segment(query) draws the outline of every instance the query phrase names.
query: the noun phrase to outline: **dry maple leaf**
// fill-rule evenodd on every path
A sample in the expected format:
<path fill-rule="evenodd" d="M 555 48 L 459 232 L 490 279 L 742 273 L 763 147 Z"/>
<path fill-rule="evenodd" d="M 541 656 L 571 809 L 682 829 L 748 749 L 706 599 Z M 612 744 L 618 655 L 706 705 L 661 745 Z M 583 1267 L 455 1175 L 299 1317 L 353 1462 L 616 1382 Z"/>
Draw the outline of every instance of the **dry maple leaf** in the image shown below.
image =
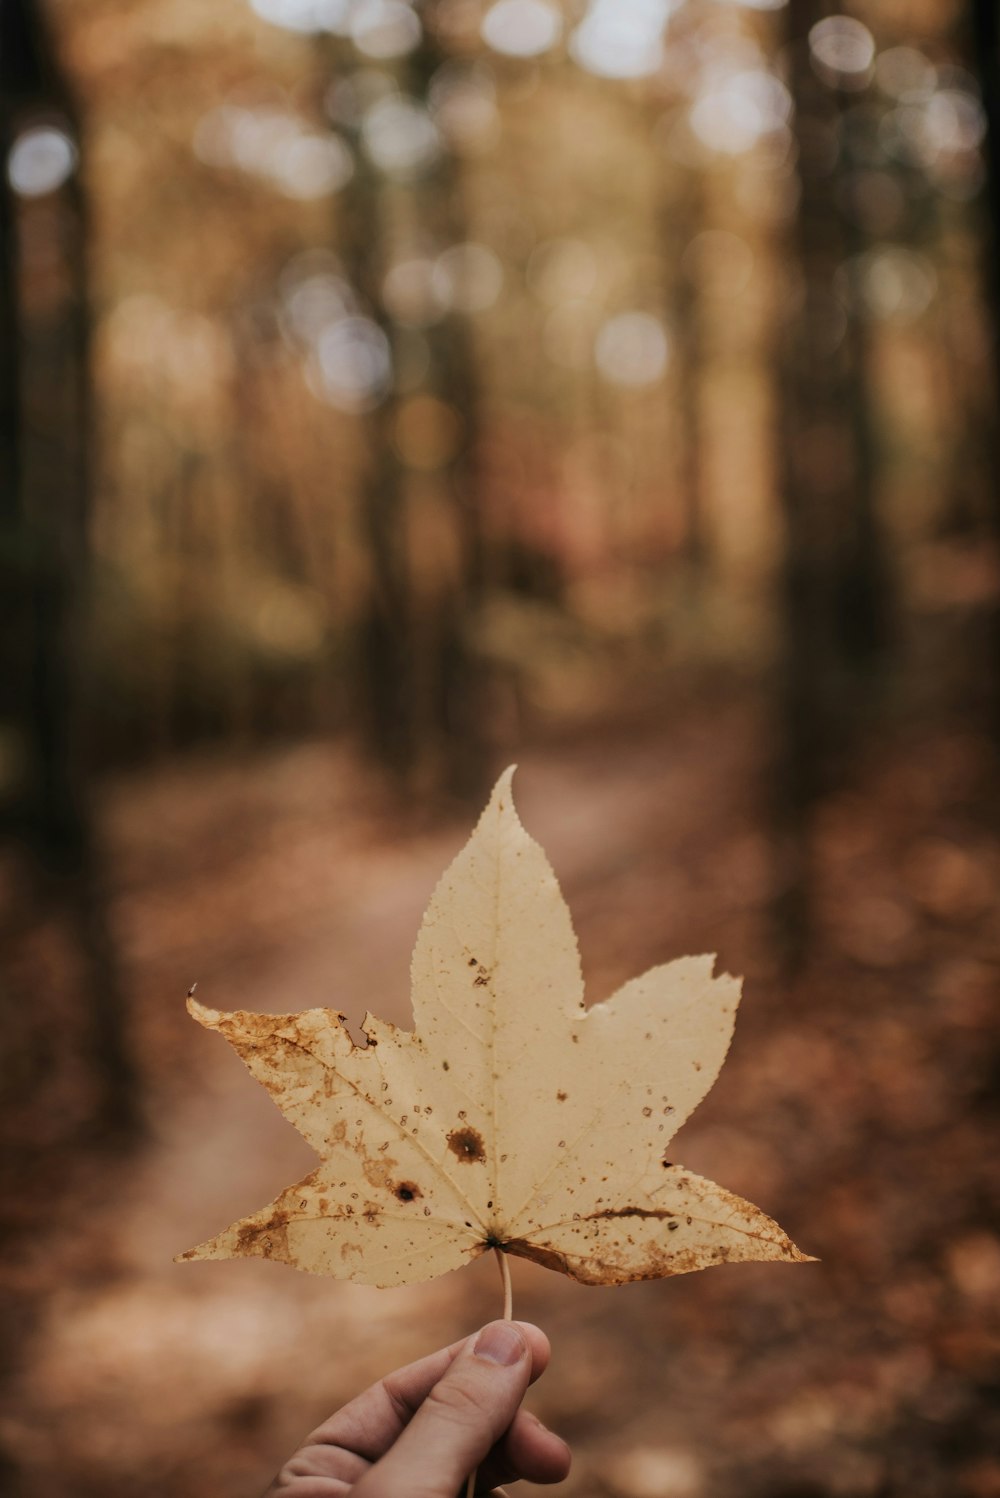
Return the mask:
<path fill-rule="evenodd" d="M 451 1270 L 495 1247 L 562 1271 L 587 1284 L 609 1285 L 689 1271 L 724 1261 L 806 1259 L 780 1228 L 756 1207 L 667 1159 L 664 1148 L 714 1082 L 730 1042 L 740 986 L 732 976 L 713 977 L 714 957 L 682 958 L 629 982 L 609 1000 L 586 1010 L 576 939 L 554 874 L 541 848 L 525 833 L 512 805 L 510 769 L 501 778 L 468 844 L 443 875 L 423 919 L 412 960 L 413 1032 L 366 1015 L 367 1048 L 354 1044 L 339 1013 L 321 1008 L 283 1016 L 215 1012 L 189 999 L 190 1012 L 205 1026 L 221 1032 L 322 1160 L 318 1168 L 271 1203 L 180 1258 L 265 1257 L 308 1271 L 384 1286 L 417 1282 Z"/>

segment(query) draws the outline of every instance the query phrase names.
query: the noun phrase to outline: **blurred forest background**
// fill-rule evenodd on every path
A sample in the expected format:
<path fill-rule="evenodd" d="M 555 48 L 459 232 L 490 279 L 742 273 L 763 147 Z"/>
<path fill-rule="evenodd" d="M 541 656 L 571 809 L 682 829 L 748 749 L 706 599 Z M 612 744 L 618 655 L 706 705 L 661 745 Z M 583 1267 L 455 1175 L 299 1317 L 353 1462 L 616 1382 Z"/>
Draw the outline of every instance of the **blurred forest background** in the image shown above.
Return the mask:
<path fill-rule="evenodd" d="M 422 907 L 498 768 L 518 758 L 521 814 L 549 850 L 577 919 L 592 998 L 653 962 L 704 949 L 748 981 L 732 1060 L 677 1146 L 681 1160 L 759 1202 L 823 1263 L 794 1270 L 738 1266 L 670 1282 L 594 1292 L 518 1262 L 515 1304 L 552 1333 L 556 1357 L 534 1405 L 578 1451 L 567 1492 L 591 1498 L 999 1498 L 1000 1360 L 998 881 L 1000 874 L 1000 340 L 1000 12 L 989 0 L 386 0 L 0 0 L 0 985 L 4 1002 L 0 1158 L 8 1265 L 0 1295 L 0 1493 L 50 1498 L 242 1498 L 259 1490 L 308 1426 L 370 1379 L 498 1312 L 490 1266 L 396 1293 L 310 1280 L 267 1264 L 172 1266 L 171 1256 L 269 1198 L 312 1158 L 235 1062 L 184 1017 L 187 986 L 220 1008 L 294 1009 L 317 1003 L 407 1021 L 407 958 Z"/>

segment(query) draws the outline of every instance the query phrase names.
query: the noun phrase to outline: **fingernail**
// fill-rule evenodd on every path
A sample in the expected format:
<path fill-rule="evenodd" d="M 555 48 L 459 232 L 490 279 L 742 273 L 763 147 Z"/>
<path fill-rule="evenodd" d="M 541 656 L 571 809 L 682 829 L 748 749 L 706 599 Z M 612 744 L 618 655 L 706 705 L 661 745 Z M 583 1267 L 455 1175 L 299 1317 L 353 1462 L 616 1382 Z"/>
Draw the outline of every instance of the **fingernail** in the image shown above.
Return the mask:
<path fill-rule="evenodd" d="M 510 1323 L 501 1321 L 489 1324 L 480 1332 L 473 1349 L 476 1356 L 502 1366 L 513 1366 L 526 1354 L 526 1344 L 521 1332 Z"/>

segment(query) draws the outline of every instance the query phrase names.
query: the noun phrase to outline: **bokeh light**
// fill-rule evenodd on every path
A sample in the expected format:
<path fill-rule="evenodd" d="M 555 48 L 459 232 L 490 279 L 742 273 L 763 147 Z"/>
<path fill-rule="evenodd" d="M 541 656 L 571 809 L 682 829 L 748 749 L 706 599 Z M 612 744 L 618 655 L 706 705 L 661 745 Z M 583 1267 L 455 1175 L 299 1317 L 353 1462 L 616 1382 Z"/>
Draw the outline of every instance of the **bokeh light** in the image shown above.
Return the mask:
<path fill-rule="evenodd" d="M 421 24 L 414 8 L 404 0 L 364 0 L 351 9 L 349 32 L 354 45 L 366 56 L 380 61 L 401 57 L 413 51 L 420 43 L 422 32 Z"/>
<path fill-rule="evenodd" d="M 937 91 L 927 100 L 919 130 L 921 146 L 926 159 L 950 153 L 958 154 L 977 150 L 985 137 L 986 129 L 985 113 L 979 100 L 969 91 L 949 88 Z"/>
<path fill-rule="evenodd" d="M 827 17 L 815 24 L 809 32 L 809 45 L 813 64 L 820 77 L 841 88 L 851 90 L 865 87 L 872 76 L 876 49 L 871 31 L 860 21 L 850 16 L 837 15 Z"/>
<path fill-rule="evenodd" d="M 306 199 L 321 197 L 337 192 L 348 182 L 353 174 L 353 160 L 346 146 L 337 137 L 303 134 L 280 144 L 268 158 L 267 173 L 286 194 L 292 197 Z"/>
<path fill-rule="evenodd" d="M 66 132 L 50 125 L 25 129 L 14 141 L 7 160 L 7 178 L 14 192 L 25 198 L 41 197 L 55 191 L 65 183 L 75 170 L 77 162 L 76 146 Z"/>
<path fill-rule="evenodd" d="M 901 45 L 883 50 L 877 57 L 875 68 L 876 80 L 880 89 L 888 96 L 897 99 L 920 100 L 928 98 L 933 92 L 937 81 L 936 69 L 927 57 L 915 47 Z"/>
<path fill-rule="evenodd" d="M 930 94 L 904 94 L 895 107 L 885 114 L 879 122 L 879 143 L 889 157 L 919 168 L 941 190 L 960 199 L 973 195 L 979 188 L 982 178 L 981 146 L 985 135 L 986 120 L 980 99 L 967 87 L 941 87 Z"/>
<path fill-rule="evenodd" d="M 253 10 L 264 20 L 274 25 L 293 31 L 307 34 L 327 31 L 337 34 L 346 34 L 352 9 L 352 0 L 250 0 Z"/>
<path fill-rule="evenodd" d="M 669 0 L 590 0 L 588 11 L 571 36 L 569 46 L 570 54 L 579 65 L 595 75 L 610 78 L 626 79 L 650 76 L 658 71 L 663 61 L 663 30 L 673 7 Z"/>
<path fill-rule="evenodd" d="M 429 170 L 439 158 L 441 149 L 439 133 L 427 109 L 416 100 L 405 97 L 386 96 L 374 104 L 365 112 L 362 127 L 362 139 L 369 158 L 386 176 L 402 181 L 411 181 Z"/>
<path fill-rule="evenodd" d="M 388 337 L 371 318 L 353 315 L 326 324 L 316 336 L 307 373 L 308 382 L 314 394 L 327 403 L 349 413 L 364 412 L 376 404 L 388 388 L 392 375 L 392 357 Z"/>
<path fill-rule="evenodd" d="M 525 58 L 540 56 L 554 47 L 562 35 L 563 23 L 560 11 L 546 0 L 498 0 L 487 11 L 482 22 L 481 31 L 484 41 L 494 50 L 507 56 Z"/>
<path fill-rule="evenodd" d="M 310 130 L 299 117 L 284 108 L 268 105 L 252 106 L 229 103 L 212 110 L 199 121 L 194 134 L 194 152 L 205 164 L 218 168 L 237 169 L 266 180 L 288 196 L 305 200 L 327 196 L 342 189 L 353 176 L 354 164 L 350 150 L 339 136 Z"/>
<path fill-rule="evenodd" d="M 432 119 L 453 150 L 466 153 L 486 150 L 497 143 L 501 131 L 493 73 L 487 65 L 450 61 L 435 70 L 428 89 L 428 103 Z"/>
<path fill-rule="evenodd" d="M 280 313 L 283 330 L 293 340 L 307 345 L 314 343 L 324 329 L 356 313 L 358 309 L 357 295 L 341 272 L 340 264 L 330 253 L 308 252 L 291 261 L 285 268 L 279 280 Z"/>
<path fill-rule="evenodd" d="M 661 379 L 667 367 L 669 348 L 666 333 L 661 322 L 647 312 L 627 311 L 606 320 L 599 329 L 594 346 L 594 355 L 599 372 L 611 383 L 636 389 L 653 384 Z"/>
<path fill-rule="evenodd" d="M 858 293 L 862 304 L 874 317 L 903 325 L 914 323 L 925 314 L 935 299 L 937 279 L 932 263 L 926 257 L 913 250 L 898 245 L 884 245 L 862 254 L 845 270 L 838 273 L 836 285 L 846 301 L 854 301 Z"/>
<path fill-rule="evenodd" d="M 737 155 L 751 150 L 767 136 L 787 136 L 787 126 L 792 110 L 791 96 L 785 84 L 771 72 L 758 68 L 741 70 L 709 80 L 705 89 L 695 100 L 690 115 L 691 129 L 703 144 L 720 154 Z"/>

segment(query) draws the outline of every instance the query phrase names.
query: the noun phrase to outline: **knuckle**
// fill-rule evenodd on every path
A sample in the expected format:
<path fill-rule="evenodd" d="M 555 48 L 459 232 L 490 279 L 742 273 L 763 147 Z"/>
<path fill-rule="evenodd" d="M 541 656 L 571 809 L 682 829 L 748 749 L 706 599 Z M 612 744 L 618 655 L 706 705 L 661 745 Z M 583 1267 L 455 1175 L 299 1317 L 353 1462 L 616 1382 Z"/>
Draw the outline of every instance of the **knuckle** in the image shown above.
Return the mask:
<path fill-rule="evenodd" d="M 350 1479 L 362 1475 L 368 1464 L 346 1452 L 319 1445 L 305 1445 L 284 1464 L 264 1498 L 311 1498 L 333 1498 L 350 1490 Z"/>
<path fill-rule="evenodd" d="M 426 1403 L 436 1415 L 458 1425 L 467 1426 L 481 1423 L 486 1412 L 478 1391 L 461 1378 L 443 1379 L 433 1387 L 427 1397 Z"/>
<path fill-rule="evenodd" d="M 392 1411 L 401 1428 L 405 1427 L 413 1417 L 416 1407 L 397 1384 L 395 1375 L 391 1374 L 382 1379 L 382 1388 Z"/>

